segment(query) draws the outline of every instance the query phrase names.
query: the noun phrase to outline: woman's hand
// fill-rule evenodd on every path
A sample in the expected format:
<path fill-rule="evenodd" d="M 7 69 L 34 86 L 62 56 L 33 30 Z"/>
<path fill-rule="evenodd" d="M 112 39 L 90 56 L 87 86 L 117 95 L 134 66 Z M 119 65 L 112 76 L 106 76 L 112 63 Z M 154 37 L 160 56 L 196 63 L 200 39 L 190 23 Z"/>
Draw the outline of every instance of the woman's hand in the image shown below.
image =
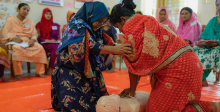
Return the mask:
<path fill-rule="evenodd" d="M 127 88 L 123 90 L 119 95 L 122 99 L 123 98 L 129 95 L 130 91 L 130 88 Z"/>
<path fill-rule="evenodd" d="M 202 46 L 204 45 L 202 41 L 198 41 L 197 43 L 196 41 L 196 45 L 200 47 L 204 47 Z"/>
<path fill-rule="evenodd" d="M 51 40 L 47 39 L 46 38 L 45 42 L 50 43 L 51 43 Z"/>
<path fill-rule="evenodd" d="M 32 40 L 28 43 L 29 45 L 29 47 L 33 47 L 35 42 L 36 42 L 36 40 Z"/>
<path fill-rule="evenodd" d="M 53 43 L 57 42 L 54 38 L 53 40 L 52 38 L 51 43 Z"/>
<path fill-rule="evenodd" d="M 130 56 L 133 52 L 132 51 L 131 44 L 118 44 L 120 45 L 116 45 L 115 48 L 115 54 L 122 55 L 127 56 L 125 57 L 130 57 Z"/>
<path fill-rule="evenodd" d="M 219 42 L 220 41 L 212 40 L 211 40 L 207 42 L 206 41 L 206 45 L 209 47 L 213 47 L 218 46 Z"/>
<path fill-rule="evenodd" d="M 24 42 L 19 38 L 14 38 L 10 41 L 13 41 L 17 43 L 19 43 Z"/>

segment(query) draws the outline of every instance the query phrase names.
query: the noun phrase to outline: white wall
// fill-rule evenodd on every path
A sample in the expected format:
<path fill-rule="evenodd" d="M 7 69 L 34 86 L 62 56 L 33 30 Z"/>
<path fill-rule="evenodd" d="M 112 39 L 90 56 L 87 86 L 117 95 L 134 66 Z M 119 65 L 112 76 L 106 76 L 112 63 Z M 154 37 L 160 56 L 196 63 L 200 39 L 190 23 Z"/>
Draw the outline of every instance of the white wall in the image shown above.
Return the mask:
<path fill-rule="evenodd" d="M 216 15 L 216 11 L 215 0 L 211 0 L 211 3 L 205 4 L 207 3 L 202 2 L 205 0 L 198 0 L 198 14 L 197 14 L 199 21 L 202 25 L 207 25 L 207 24 L 211 18 L 212 18 Z"/>
<path fill-rule="evenodd" d="M 61 25 L 62 26 L 67 23 L 66 22 L 66 15 L 69 9 L 70 10 L 77 12 L 80 9 L 77 9 L 73 7 L 74 8 L 60 7 L 53 6 L 38 4 L 40 3 L 27 3 L 29 4 L 31 9 L 29 14 L 28 16 L 36 25 L 41 19 L 43 9 L 48 7 L 49 8 L 52 10 L 54 19 L 53 21 Z M 103 1 L 107 7 L 110 7 L 112 9 L 115 4 L 115 0 L 103 0 Z M 134 2 L 138 5 L 141 3 L 140 0 L 134 0 Z M 135 10 L 140 10 L 140 7 L 136 7 L 138 8 Z M 64 2 L 65 4 L 65 1 L 68 1 L 69 3 L 70 0 L 64 0 Z M 71 0 L 73 1 L 74 1 L 73 4 L 75 4 L 75 0 Z M 62 28 L 61 26 L 61 30 Z"/>

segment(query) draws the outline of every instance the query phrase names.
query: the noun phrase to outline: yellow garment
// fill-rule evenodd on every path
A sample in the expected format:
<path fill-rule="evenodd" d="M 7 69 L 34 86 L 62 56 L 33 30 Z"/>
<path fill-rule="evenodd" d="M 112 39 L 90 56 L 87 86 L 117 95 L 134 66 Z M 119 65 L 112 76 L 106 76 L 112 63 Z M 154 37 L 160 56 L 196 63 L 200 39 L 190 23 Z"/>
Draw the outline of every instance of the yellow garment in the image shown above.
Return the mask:
<path fill-rule="evenodd" d="M 6 51 L 2 48 L 0 46 L 0 64 L 4 65 L 5 67 L 10 68 L 9 60 L 8 59 L 8 55 Z"/>

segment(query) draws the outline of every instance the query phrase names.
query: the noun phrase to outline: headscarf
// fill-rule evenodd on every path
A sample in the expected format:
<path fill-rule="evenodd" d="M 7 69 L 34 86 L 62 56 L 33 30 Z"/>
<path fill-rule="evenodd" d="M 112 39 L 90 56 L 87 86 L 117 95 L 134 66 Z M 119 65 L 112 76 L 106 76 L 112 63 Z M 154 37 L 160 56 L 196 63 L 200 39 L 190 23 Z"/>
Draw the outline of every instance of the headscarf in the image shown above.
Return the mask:
<path fill-rule="evenodd" d="M 68 23 L 71 18 L 70 17 L 74 14 L 76 13 L 72 11 L 68 11 L 67 14 L 67 23 Z M 64 33 L 65 29 L 67 24 L 64 25 L 63 26 L 62 33 Z"/>
<path fill-rule="evenodd" d="M 193 12 L 191 17 L 185 24 L 181 17 L 181 13 L 179 19 L 179 26 L 177 31 L 176 34 L 180 36 L 184 39 L 189 40 L 191 41 L 194 46 L 196 42 L 197 41 L 199 40 L 199 36 L 200 36 L 202 32 L 201 27 L 199 23 L 195 13 Z"/>
<path fill-rule="evenodd" d="M 37 26 L 35 27 L 40 29 L 41 37 L 47 39 L 51 38 L 50 37 L 50 35 L 52 28 L 53 20 L 53 16 L 52 12 L 49 8 L 45 8 L 43 11 L 41 19 L 41 21 L 37 23 L 39 24 L 35 25 Z M 45 15 L 47 11 L 50 11 L 51 13 L 51 19 L 49 20 L 48 21 L 45 17 Z"/>
<path fill-rule="evenodd" d="M 76 60 L 83 62 L 84 68 L 82 68 L 86 77 L 89 78 L 96 77 L 93 73 L 91 67 L 91 63 L 95 68 L 98 67 L 95 63 L 94 60 L 98 59 L 96 54 L 91 56 L 90 55 L 89 50 L 90 40 L 95 41 L 99 38 L 105 37 L 104 38 L 103 40 L 106 45 L 114 45 L 114 43 L 111 37 L 107 36 L 107 35 L 103 33 L 102 34 L 100 29 L 94 32 L 91 27 L 91 24 L 96 21 L 102 18 L 110 16 L 109 15 L 107 8 L 104 3 L 100 2 L 85 2 L 81 9 L 76 14 L 73 19 L 71 19 L 67 25 L 62 38 L 60 45 L 57 50 L 57 52 L 60 52 L 64 47 L 69 46 L 67 45 L 73 46 L 77 45 L 79 47 L 74 47 L 76 48 L 75 50 L 79 52 L 74 56 L 78 57 L 77 56 L 81 57 Z M 74 63 L 74 66 L 78 67 L 82 65 L 82 63 Z"/>
<path fill-rule="evenodd" d="M 156 16 L 156 20 L 161 23 L 165 25 L 169 25 L 168 26 L 172 31 L 176 32 L 176 28 L 174 23 L 169 19 L 169 9 L 168 11 L 167 7 L 160 7 Z M 166 11 L 167 19 L 164 21 L 162 23 L 159 17 L 161 10 L 163 10 L 163 9 Z"/>
<path fill-rule="evenodd" d="M 95 34 L 91 28 L 90 25 L 94 22 L 102 18 L 110 16 L 109 15 L 108 10 L 104 3 L 96 1 L 94 2 L 85 2 L 84 4 L 76 14 L 72 20 L 67 24 L 67 27 L 65 31 L 64 32 L 62 40 L 60 44 L 60 47 L 56 50 L 58 51 L 63 50 L 61 49 L 68 45 L 75 42 L 76 41 L 75 38 L 80 38 L 80 36 L 82 40 L 85 35 L 85 31 L 82 31 L 82 35 L 79 34 L 79 32 L 76 34 L 75 35 L 73 31 L 72 33 L 74 34 L 69 34 L 70 26 L 70 25 L 75 27 L 75 29 L 70 29 L 75 31 L 79 30 L 81 31 L 82 27 L 86 27 L 86 28 L 89 32 L 92 37 L 96 37 Z M 71 37 L 67 35 L 72 35 L 72 37 Z"/>

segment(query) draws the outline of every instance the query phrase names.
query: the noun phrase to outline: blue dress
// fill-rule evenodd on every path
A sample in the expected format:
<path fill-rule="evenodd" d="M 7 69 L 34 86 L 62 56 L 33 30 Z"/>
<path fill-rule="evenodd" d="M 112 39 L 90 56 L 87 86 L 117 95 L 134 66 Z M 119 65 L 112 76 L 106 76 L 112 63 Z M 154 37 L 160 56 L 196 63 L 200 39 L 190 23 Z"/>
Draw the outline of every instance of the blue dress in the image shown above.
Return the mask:
<path fill-rule="evenodd" d="M 94 32 L 87 23 L 89 19 L 80 18 L 80 16 L 85 10 L 80 9 L 79 14 L 72 18 L 68 24 L 66 28 L 60 45 L 57 51 L 58 53 L 57 59 L 56 59 L 52 76 L 51 87 L 51 93 L 52 105 L 54 109 L 58 111 L 69 112 L 95 112 L 95 106 L 99 98 L 104 95 L 108 95 L 107 91 L 101 71 L 109 66 L 113 57 L 109 55 L 99 55 L 102 49 L 107 42 L 103 38 L 102 31 L 100 30 Z M 104 4 L 100 2 L 86 2 L 82 8 L 89 10 L 88 6 L 93 8 L 97 5 L 103 9 Z M 92 18 L 93 21 L 95 21 L 106 16 L 105 14 L 96 19 Z M 104 12 L 108 12 L 106 6 L 106 11 Z M 98 11 L 97 10 L 92 11 Z"/>

